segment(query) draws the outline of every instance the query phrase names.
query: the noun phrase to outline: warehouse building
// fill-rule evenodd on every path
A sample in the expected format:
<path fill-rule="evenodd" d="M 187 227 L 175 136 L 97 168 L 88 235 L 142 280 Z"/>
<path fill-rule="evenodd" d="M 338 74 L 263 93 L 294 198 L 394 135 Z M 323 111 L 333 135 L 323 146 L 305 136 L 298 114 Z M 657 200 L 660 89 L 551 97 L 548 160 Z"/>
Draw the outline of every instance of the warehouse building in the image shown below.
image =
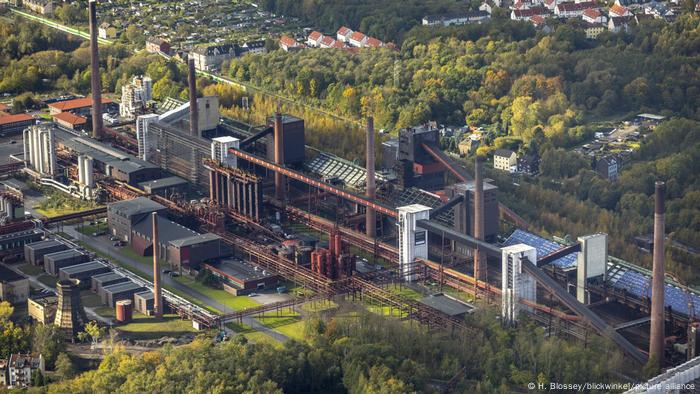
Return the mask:
<path fill-rule="evenodd" d="M 58 240 L 49 239 L 24 245 L 24 254 L 26 262 L 36 266 L 44 265 L 44 255 L 52 253 L 67 250 L 68 246 Z"/>
<path fill-rule="evenodd" d="M 103 287 L 109 286 L 115 284 L 127 282 L 130 280 L 123 276 L 113 272 L 108 272 L 110 273 L 99 274 L 92 277 L 91 282 L 91 290 L 96 293 L 101 294 Z"/>
<path fill-rule="evenodd" d="M 44 257 L 44 270 L 51 275 L 57 276 L 61 268 L 79 264 L 87 262 L 89 260 L 89 256 L 75 249 L 68 250 L 47 254 Z"/>
<path fill-rule="evenodd" d="M 27 114 L 21 113 L 22 114 L 8 115 L 0 116 L 0 136 L 8 136 L 12 135 L 21 134 L 23 130 L 30 126 L 35 124 L 36 120 L 31 116 Z"/>
<path fill-rule="evenodd" d="M 43 231 L 33 229 L 31 230 L 27 230 L 15 232 L 13 233 L 0 235 L 0 252 L 4 255 L 9 255 L 15 252 L 21 256 L 24 252 L 24 245 L 39 241 L 43 236 Z"/>
<path fill-rule="evenodd" d="M 263 269 L 248 262 L 236 260 L 225 260 L 215 265 L 204 264 L 204 268 L 211 271 L 213 274 L 221 279 L 225 290 L 235 296 L 248 294 L 255 291 L 276 286 L 279 282 L 279 276 Z"/>
<path fill-rule="evenodd" d="M 420 303 L 440 311 L 445 314 L 452 317 L 462 318 L 466 315 L 474 312 L 475 308 L 474 306 L 447 295 L 441 293 L 437 293 L 423 298 L 419 300 Z"/>
<path fill-rule="evenodd" d="M 135 307 L 134 309 L 144 315 L 149 316 L 153 313 L 154 303 L 154 295 L 152 291 L 147 290 L 139 293 L 134 294 L 134 301 Z"/>
<path fill-rule="evenodd" d="M 129 281 L 127 282 L 115 284 L 103 287 L 100 296 L 103 303 L 113 308 L 115 307 L 117 301 L 125 299 L 132 299 L 134 294 L 142 292 L 146 290 L 145 288 L 134 283 L 134 282 Z"/>
<path fill-rule="evenodd" d="M 58 300 L 57 296 L 54 294 L 47 294 L 29 298 L 27 302 L 28 306 L 28 314 L 33 320 L 42 324 L 52 324 L 54 321 L 57 308 Z"/>
<path fill-rule="evenodd" d="M 0 265 L 0 300 L 9 302 L 12 304 L 18 304 L 26 302 L 29 296 L 29 282 L 27 278 L 5 267 Z"/>
<path fill-rule="evenodd" d="M 166 207 L 150 199 L 143 197 L 139 197 L 131 200 L 126 200 L 114 203 L 108 205 L 107 215 L 110 232 L 110 234 L 128 243 L 131 243 L 131 235 L 132 227 L 139 222 L 150 217 L 151 212 L 166 213 Z"/>
<path fill-rule="evenodd" d="M 159 195 L 164 197 L 168 197 L 174 194 L 185 194 L 188 190 L 188 183 L 185 179 L 175 176 L 168 177 L 144 182 L 138 184 L 139 188 L 150 194 Z"/>
<path fill-rule="evenodd" d="M 90 262 L 73 265 L 68 267 L 64 267 L 59 270 L 59 279 L 62 280 L 76 279 L 80 281 L 79 286 L 82 290 L 91 287 L 91 278 L 96 275 L 112 272 L 111 269 L 101 262 L 97 261 L 92 261 Z"/>

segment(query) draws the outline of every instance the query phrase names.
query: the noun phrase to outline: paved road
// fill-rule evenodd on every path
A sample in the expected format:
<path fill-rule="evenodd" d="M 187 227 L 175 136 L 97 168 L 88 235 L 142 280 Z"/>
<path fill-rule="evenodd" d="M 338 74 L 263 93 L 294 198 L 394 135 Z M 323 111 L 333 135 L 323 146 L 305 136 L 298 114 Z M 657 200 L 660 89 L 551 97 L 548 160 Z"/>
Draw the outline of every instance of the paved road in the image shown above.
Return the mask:
<path fill-rule="evenodd" d="M 50 291 L 55 294 L 56 293 L 56 289 L 46 285 L 38 280 L 38 276 L 32 276 L 25 273 L 21 271 L 16 267 L 1 263 L 3 265 L 9 269 L 19 274 L 27 277 L 34 287 Z M 85 311 L 89 318 L 99 321 L 107 325 L 111 325 L 112 321 L 97 314 L 93 308 L 84 307 Z"/>
<path fill-rule="evenodd" d="M 89 237 L 84 235 L 79 232 L 72 226 L 64 226 L 63 231 L 76 239 L 87 243 L 91 247 L 106 255 L 116 259 L 132 268 L 145 274 L 147 280 L 152 280 L 153 276 L 152 272 L 140 262 L 123 254 L 119 253 L 105 237 Z M 182 293 L 224 312 L 233 311 L 229 307 L 197 291 L 174 280 L 165 274 L 162 278 L 163 283 Z M 242 322 L 258 331 L 262 332 L 281 342 L 286 341 L 288 337 L 270 328 L 265 326 L 255 319 L 251 317 L 244 317 Z M 230 329 L 226 328 L 230 335 L 233 333 Z"/>
<path fill-rule="evenodd" d="M 89 33 L 67 26 L 63 25 L 52 20 L 48 19 L 10 7 L 10 10 L 17 15 L 21 16 L 28 19 L 41 23 L 53 28 L 64 32 L 70 34 L 86 39 L 90 39 Z M 111 40 L 104 39 L 102 38 L 98 38 L 98 42 L 101 44 L 112 44 Z"/>

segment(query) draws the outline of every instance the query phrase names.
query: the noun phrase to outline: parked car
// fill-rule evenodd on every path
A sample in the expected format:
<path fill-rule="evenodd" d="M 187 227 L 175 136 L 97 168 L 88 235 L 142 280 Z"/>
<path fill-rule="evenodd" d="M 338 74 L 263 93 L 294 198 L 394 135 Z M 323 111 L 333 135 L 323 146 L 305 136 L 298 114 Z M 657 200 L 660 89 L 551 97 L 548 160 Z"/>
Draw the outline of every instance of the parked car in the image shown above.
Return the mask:
<path fill-rule="evenodd" d="M 162 274 L 167 274 L 171 273 L 171 270 L 167 269 L 163 269 L 162 272 Z"/>

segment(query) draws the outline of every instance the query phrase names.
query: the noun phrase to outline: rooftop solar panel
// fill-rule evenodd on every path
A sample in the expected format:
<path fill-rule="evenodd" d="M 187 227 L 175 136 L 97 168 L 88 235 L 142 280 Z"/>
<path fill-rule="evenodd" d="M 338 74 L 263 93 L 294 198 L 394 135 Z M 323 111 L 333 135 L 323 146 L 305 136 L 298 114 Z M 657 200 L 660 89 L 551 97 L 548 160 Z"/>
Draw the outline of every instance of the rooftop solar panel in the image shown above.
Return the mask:
<path fill-rule="evenodd" d="M 565 246 L 522 230 L 516 229 L 508 238 L 504 243 L 504 246 L 510 246 L 518 244 L 524 244 L 536 248 L 538 259 Z M 576 253 L 572 253 L 553 261 L 551 264 L 561 269 L 567 269 L 576 267 L 577 263 Z"/>
<path fill-rule="evenodd" d="M 670 307 L 673 311 L 687 315 L 691 309 L 694 311 L 694 316 L 700 316 L 700 296 L 694 293 L 686 293 L 686 291 L 672 284 L 666 283 L 664 293 L 664 302 L 666 307 Z M 641 273 L 627 269 L 618 276 L 610 279 L 614 287 L 618 289 L 625 290 L 636 297 L 647 298 L 651 296 L 651 290 L 650 277 Z"/>

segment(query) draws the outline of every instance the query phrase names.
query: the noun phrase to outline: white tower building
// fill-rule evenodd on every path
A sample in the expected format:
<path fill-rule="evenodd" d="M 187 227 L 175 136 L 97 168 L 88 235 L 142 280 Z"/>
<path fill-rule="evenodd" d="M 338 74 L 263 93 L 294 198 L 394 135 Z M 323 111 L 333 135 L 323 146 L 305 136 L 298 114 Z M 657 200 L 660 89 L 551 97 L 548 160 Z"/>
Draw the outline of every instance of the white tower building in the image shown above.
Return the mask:
<path fill-rule="evenodd" d="M 418 228 L 416 223 L 418 220 L 429 219 L 429 213 L 431 208 L 420 204 L 413 204 L 397 208 L 398 210 L 399 257 L 400 271 L 406 281 L 411 282 L 416 279 L 416 275 L 414 271 L 415 261 L 418 258 L 428 258 L 428 232 L 424 229 Z"/>
<path fill-rule="evenodd" d="M 536 282 L 534 278 L 522 270 L 522 260 L 527 259 L 531 262 L 536 263 L 537 259 L 537 253 L 535 248 L 524 244 L 519 244 L 502 248 L 502 317 L 505 324 L 511 325 L 517 322 L 519 313 L 523 307 L 520 303 L 521 300 L 525 300 L 536 301 Z"/>

